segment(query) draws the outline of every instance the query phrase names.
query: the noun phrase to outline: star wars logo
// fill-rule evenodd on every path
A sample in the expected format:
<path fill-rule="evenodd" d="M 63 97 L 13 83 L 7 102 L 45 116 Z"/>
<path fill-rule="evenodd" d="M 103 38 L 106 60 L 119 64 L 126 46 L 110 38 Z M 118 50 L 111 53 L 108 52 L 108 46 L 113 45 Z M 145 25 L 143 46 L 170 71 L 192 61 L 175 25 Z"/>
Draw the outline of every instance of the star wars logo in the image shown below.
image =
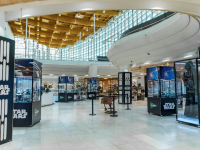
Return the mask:
<path fill-rule="evenodd" d="M 13 118 L 21 119 L 25 119 L 28 114 L 25 109 L 20 109 L 22 110 L 19 109 L 15 110 L 17 109 L 13 110 L 14 114 L 14 117 Z"/>
<path fill-rule="evenodd" d="M 175 108 L 175 104 L 173 103 L 165 103 L 165 105 L 163 105 L 164 109 L 165 110 L 174 109 Z"/>
<path fill-rule="evenodd" d="M 8 85 L 0 85 L 0 95 L 8 95 L 10 91 L 10 89 Z"/>

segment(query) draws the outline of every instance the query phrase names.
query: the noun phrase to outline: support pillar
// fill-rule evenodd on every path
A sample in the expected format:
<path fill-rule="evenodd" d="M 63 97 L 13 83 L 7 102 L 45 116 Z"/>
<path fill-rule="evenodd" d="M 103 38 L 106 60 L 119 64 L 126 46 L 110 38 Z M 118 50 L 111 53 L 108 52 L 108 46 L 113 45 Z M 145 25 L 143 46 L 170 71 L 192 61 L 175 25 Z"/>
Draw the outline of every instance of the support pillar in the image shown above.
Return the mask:
<path fill-rule="evenodd" d="M 0 36 L 5 37 L 5 12 L 0 12 Z"/>
<path fill-rule="evenodd" d="M 97 77 L 97 65 L 93 64 L 92 63 L 89 67 L 88 73 L 90 77 Z"/>

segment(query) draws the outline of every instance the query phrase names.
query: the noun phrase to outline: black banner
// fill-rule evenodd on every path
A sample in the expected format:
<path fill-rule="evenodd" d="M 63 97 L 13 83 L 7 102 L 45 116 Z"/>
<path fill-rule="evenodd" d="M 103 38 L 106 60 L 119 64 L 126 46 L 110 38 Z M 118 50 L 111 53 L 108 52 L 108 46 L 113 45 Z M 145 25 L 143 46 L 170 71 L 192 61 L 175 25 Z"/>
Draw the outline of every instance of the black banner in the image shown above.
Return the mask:
<path fill-rule="evenodd" d="M 13 95 L 14 75 L 14 63 L 15 45 L 15 41 L 2 37 L 0 37 L 0 113 L 1 119 L 0 126 L 0 145 L 4 143 L 8 142 L 12 140 L 12 135 L 13 117 Z"/>

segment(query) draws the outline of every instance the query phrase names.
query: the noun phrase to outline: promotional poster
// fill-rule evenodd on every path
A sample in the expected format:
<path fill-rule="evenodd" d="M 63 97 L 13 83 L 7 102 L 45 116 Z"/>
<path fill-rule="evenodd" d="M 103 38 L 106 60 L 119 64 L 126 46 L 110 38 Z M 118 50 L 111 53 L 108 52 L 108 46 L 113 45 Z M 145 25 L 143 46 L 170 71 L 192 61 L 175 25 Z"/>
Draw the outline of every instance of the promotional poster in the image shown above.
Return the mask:
<path fill-rule="evenodd" d="M 66 76 L 60 76 L 59 79 L 59 83 L 66 83 Z"/>
<path fill-rule="evenodd" d="M 0 36 L 0 70 L 1 68 L 0 75 L 0 105 L 0 110 L 2 110 L 1 116 L 1 120 L 0 125 L 1 125 L 0 132 L 1 133 L 0 140 L 0 145 L 8 142 L 12 140 L 12 134 L 13 128 L 12 130 L 13 118 L 13 96 L 14 76 L 14 63 L 15 45 L 15 41 Z"/>
<path fill-rule="evenodd" d="M 147 75 L 147 79 L 150 80 L 158 80 L 159 78 L 159 67 L 151 67 L 153 68 L 148 68 Z"/>
<path fill-rule="evenodd" d="M 174 72 L 174 67 L 160 67 L 160 79 L 171 80 L 171 79 L 175 79 Z"/>
<path fill-rule="evenodd" d="M 67 83 L 74 83 L 74 77 L 68 76 L 67 77 Z"/>

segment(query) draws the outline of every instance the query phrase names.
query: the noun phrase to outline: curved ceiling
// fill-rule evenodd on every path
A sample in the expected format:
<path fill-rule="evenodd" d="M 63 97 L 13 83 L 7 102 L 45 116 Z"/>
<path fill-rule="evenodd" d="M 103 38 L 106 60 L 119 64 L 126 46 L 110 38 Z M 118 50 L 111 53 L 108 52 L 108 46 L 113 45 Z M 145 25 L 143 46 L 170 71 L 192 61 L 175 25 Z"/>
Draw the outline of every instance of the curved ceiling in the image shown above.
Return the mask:
<path fill-rule="evenodd" d="M 35 1 L 23 3 L 19 3 L 8 5 L 4 5 L 0 7 L 1 9 L 0 11 L 6 11 L 6 20 L 9 21 L 29 16 L 38 16 L 68 12 L 86 11 L 89 10 L 114 10 L 133 9 L 138 10 L 136 9 L 153 10 L 165 10 L 175 12 L 186 13 L 191 15 L 200 16 L 200 1 L 198 0 L 189 0 L 191 1 L 185 0 L 122 0 L 93 0 L 89 1 L 83 0 L 44 0 L 40 1 Z"/>
<path fill-rule="evenodd" d="M 163 61 L 173 61 L 179 59 L 183 59 L 183 57 L 189 54 L 194 54 L 197 50 L 199 46 L 200 38 L 200 27 L 199 20 L 193 17 L 186 15 L 182 14 L 177 14 L 168 19 L 154 26 L 147 29 L 123 38 L 114 43 L 107 53 L 108 58 L 114 65 L 118 66 L 122 66 L 132 64 L 135 66 L 139 66 L 143 65 L 159 63 Z"/>

